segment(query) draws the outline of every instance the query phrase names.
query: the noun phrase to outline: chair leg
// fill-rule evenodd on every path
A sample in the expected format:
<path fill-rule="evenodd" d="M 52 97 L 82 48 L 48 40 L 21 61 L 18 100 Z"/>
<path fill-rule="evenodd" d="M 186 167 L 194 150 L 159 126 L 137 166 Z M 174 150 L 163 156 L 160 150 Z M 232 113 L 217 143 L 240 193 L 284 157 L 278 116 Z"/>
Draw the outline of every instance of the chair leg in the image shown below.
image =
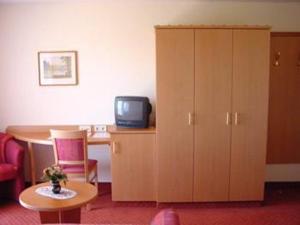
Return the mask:
<path fill-rule="evenodd" d="M 97 166 L 95 166 L 93 170 L 94 172 L 94 176 L 92 180 L 90 181 L 94 181 L 94 184 L 97 190 L 98 193 L 98 177 Z M 86 206 L 86 210 L 89 211 L 92 209 L 92 204 L 90 203 L 89 202 Z"/>
<path fill-rule="evenodd" d="M 97 166 L 96 166 L 95 170 L 94 174 L 95 172 L 95 178 L 94 179 L 95 185 L 97 189 L 98 194 L 99 196 L 98 183 L 98 175 Z"/>

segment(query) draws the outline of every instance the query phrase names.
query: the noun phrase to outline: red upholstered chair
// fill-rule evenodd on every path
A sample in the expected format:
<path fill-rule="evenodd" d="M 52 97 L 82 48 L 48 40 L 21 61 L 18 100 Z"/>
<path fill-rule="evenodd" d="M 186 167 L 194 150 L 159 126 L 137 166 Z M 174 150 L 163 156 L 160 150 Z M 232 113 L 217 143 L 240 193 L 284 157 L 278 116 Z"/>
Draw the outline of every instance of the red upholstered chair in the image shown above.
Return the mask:
<path fill-rule="evenodd" d="M 98 191 L 97 160 L 89 160 L 87 154 L 87 130 L 78 130 L 74 131 L 66 130 L 50 130 L 51 136 L 53 142 L 53 146 L 55 159 L 55 164 L 60 166 L 67 175 L 69 180 L 74 179 L 83 178 L 85 182 L 90 182 L 94 181 Z"/>
<path fill-rule="evenodd" d="M 174 210 L 170 209 L 165 209 L 161 211 L 152 219 L 150 225 L 180 225 L 179 217 L 177 213 Z"/>
<path fill-rule="evenodd" d="M 4 133 L 0 133 L 0 197 L 10 198 L 14 199 L 18 202 L 19 195 L 25 186 L 23 169 L 24 155 L 24 149 L 12 139 L 12 137 Z"/>

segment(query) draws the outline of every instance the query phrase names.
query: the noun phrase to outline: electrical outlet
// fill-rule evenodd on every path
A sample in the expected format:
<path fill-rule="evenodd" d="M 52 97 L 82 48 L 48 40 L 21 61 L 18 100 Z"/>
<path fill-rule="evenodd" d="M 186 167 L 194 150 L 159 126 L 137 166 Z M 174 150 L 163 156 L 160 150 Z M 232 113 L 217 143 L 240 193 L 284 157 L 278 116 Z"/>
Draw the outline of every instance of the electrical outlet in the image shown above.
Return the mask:
<path fill-rule="evenodd" d="M 94 125 L 94 131 L 95 133 L 102 132 L 106 132 L 107 130 L 107 129 L 106 125 Z"/>
<path fill-rule="evenodd" d="M 80 125 L 79 128 L 79 130 L 87 130 L 88 133 L 91 133 L 92 131 L 92 126 L 90 125 Z"/>

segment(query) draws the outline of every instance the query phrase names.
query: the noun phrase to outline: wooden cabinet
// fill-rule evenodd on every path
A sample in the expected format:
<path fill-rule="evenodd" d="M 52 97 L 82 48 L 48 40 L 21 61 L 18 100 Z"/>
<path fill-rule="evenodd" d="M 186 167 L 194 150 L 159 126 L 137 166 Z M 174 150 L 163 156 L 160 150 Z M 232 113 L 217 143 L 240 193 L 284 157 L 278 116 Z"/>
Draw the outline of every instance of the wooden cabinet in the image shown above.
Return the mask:
<path fill-rule="evenodd" d="M 265 27 L 187 27 L 182 26 L 176 27 L 157 27 L 157 139 L 158 175 L 158 202 L 196 201 L 228 201 L 263 200 L 264 174 L 267 130 L 269 43 L 269 30 Z"/>
<path fill-rule="evenodd" d="M 117 130 L 111 131 L 112 145 L 111 153 L 112 189 L 112 201 L 156 201 L 155 182 L 155 169 L 154 165 L 155 159 L 155 132 L 152 128 L 148 130 L 135 131 L 133 130 Z"/>

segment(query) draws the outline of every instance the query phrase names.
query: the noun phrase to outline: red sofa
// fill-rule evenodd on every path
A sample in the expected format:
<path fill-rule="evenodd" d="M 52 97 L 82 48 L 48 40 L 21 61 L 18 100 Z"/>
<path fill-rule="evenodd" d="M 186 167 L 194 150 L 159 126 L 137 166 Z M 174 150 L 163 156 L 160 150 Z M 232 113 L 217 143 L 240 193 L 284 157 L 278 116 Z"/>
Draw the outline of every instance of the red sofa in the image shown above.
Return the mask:
<path fill-rule="evenodd" d="M 19 195 L 25 186 L 24 179 L 23 167 L 24 157 L 24 150 L 19 144 L 14 141 L 12 137 L 4 133 L 0 133 L 0 198 L 9 198 L 14 199 L 18 202 Z"/>

